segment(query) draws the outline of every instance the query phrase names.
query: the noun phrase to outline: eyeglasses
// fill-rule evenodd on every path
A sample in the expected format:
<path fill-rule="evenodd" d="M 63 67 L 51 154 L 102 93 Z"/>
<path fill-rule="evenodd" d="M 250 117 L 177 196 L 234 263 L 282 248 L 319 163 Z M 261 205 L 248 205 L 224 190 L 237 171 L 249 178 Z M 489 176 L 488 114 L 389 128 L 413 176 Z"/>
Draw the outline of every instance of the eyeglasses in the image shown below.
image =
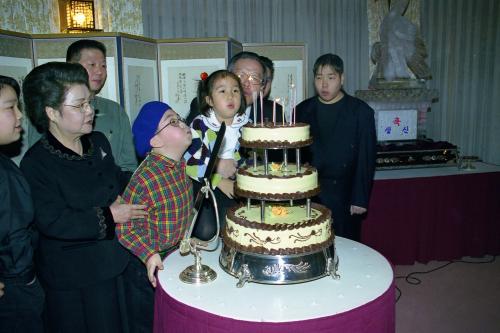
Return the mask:
<path fill-rule="evenodd" d="M 251 85 L 260 85 L 264 84 L 264 79 L 260 78 L 262 77 L 256 73 L 249 73 L 241 72 L 239 73 L 235 73 L 242 83 L 247 80 L 249 81 Z"/>
<path fill-rule="evenodd" d="M 89 108 L 93 109 L 92 104 L 95 101 L 92 99 L 87 100 L 89 101 L 84 101 L 81 103 L 76 105 L 66 104 L 62 104 L 65 106 L 74 107 L 72 108 L 78 109 L 79 112 L 84 114 L 88 107 Z"/>
<path fill-rule="evenodd" d="M 185 125 L 186 125 L 186 121 L 185 119 L 180 117 L 175 117 L 177 118 L 172 118 L 167 124 L 155 132 L 153 136 L 158 134 L 170 125 L 174 126 L 175 127 L 180 127 L 181 125 L 181 123 Z"/>

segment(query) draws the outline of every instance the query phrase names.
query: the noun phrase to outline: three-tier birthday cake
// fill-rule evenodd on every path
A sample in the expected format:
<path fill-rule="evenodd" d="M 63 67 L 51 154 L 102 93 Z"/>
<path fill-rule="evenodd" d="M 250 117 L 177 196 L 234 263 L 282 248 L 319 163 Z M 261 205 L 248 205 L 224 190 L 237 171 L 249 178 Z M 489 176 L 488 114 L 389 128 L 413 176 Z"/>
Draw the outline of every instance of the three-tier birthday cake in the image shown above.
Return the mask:
<path fill-rule="evenodd" d="M 312 144 L 308 125 L 303 123 L 280 125 L 269 123 L 245 125 L 242 129 L 241 146 L 263 150 L 263 162 L 259 165 L 254 152 L 254 164 L 245 166 L 238 170 L 236 179 L 235 192 L 240 198 L 246 198 L 247 202 L 228 210 L 222 236 L 224 245 L 219 264 L 229 273 L 240 278 L 240 287 L 246 281 L 276 284 L 296 283 L 308 281 L 327 275 L 336 277 L 337 259 L 334 248 L 334 233 L 332 229 L 331 214 L 327 208 L 321 205 L 311 203 L 311 198 L 320 192 L 317 170 L 309 165 L 300 165 L 300 148 Z M 283 163 L 267 163 L 267 149 L 283 149 Z M 296 149 L 296 160 L 294 164 L 289 164 L 287 158 L 287 149 Z"/>

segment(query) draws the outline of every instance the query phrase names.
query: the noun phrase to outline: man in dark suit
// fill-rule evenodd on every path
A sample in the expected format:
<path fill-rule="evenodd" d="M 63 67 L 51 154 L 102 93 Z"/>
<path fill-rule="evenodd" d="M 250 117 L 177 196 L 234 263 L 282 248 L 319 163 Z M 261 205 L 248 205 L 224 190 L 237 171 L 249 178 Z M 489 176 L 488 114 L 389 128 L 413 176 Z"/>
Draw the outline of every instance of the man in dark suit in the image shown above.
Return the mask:
<path fill-rule="evenodd" d="M 309 123 L 314 142 L 304 153 L 303 159 L 308 160 L 318 169 L 321 191 L 317 199 L 318 202 L 328 207 L 332 212 L 334 230 L 336 235 L 360 241 L 362 215 L 367 211 L 374 173 L 376 149 L 376 139 L 374 119 L 374 111 L 364 102 L 347 94 L 342 88 L 344 77 L 342 59 L 336 55 L 330 54 L 321 55 L 316 61 L 313 70 L 316 95 L 304 101 L 297 106 L 297 121 Z"/>

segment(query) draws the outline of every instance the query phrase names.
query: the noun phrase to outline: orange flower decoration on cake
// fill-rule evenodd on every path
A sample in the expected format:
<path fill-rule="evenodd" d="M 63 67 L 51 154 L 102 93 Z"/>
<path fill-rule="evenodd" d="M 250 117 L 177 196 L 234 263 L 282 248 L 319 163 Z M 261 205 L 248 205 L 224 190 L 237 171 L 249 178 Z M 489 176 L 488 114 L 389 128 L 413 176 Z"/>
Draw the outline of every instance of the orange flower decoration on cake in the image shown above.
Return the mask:
<path fill-rule="evenodd" d="M 273 206 L 271 209 L 271 211 L 272 215 L 277 216 L 286 216 L 288 215 L 288 211 L 285 207 L 281 206 Z"/>
<path fill-rule="evenodd" d="M 282 164 L 272 162 L 269 166 L 270 171 L 275 172 L 277 172 L 281 170 L 282 168 Z"/>

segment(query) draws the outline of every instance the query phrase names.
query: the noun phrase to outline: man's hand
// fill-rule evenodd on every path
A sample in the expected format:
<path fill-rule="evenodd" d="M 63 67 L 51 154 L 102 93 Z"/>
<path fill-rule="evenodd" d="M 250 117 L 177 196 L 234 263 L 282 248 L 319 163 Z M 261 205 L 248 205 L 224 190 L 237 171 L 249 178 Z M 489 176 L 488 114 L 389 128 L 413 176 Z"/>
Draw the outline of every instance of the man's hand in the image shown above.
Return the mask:
<path fill-rule="evenodd" d="M 368 211 L 367 210 L 366 208 L 353 205 L 351 205 L 350 208 L 350 214 L 353 215 L 359 215 L 363 214 Z"/>
<path fill-rule="evenodd" d="M 0 296 L 1 298 L 4 294 L 4 290 L 3 290 L 5 286 L 1 281 L 0 283 Z"/>
<path fill-rule="evenodd" d="M 156 253 L 147 260 L 146 265 L 147 270 L 148 278 L 153 287 L 156 288 L 157 284 L 157 282 L 155 276 L 156 269 L 161 270 L 165 269 L 164 268 L 163 263 L 159 254 L 157 253 Z"/>

